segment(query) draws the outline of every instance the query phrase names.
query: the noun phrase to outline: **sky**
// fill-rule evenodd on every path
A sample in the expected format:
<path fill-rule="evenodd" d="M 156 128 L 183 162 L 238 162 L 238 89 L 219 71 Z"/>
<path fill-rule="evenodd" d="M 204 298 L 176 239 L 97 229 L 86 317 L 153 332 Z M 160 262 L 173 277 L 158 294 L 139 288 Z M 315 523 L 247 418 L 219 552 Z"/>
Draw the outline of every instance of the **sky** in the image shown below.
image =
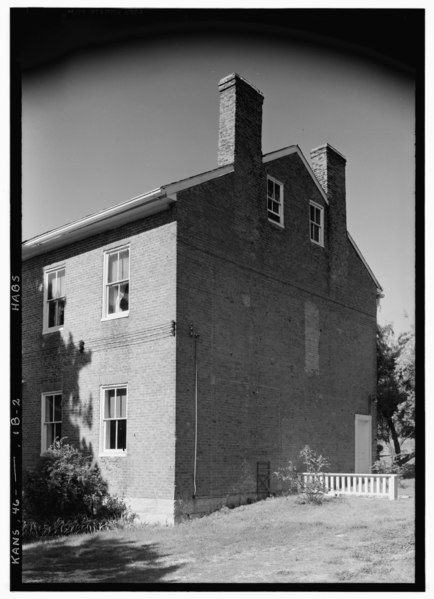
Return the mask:
<path fill-rule="evenodd" d="M 414 83 L 411 77 L 377 60 L 306 41 L 227 33 L 224 37 L 209 33 L 201 35 L 172 35 L 76 53 L 50 67 L 39 69 L 24 76 L 22 102 L 22 236 L 25 240 L 168 183 L 216 168 L 219 106 L 218 80 L 235 71 L 263 92 L 263 153 L 297 143 L 308 160 L 311 149 L 328 141 L 347 158 L 347 227 L 385 292 L 378 315 L 379 324 L 393 323 L 396 334 L 409 329 L 414 323 L 414 293 L 415 125 Z"/>

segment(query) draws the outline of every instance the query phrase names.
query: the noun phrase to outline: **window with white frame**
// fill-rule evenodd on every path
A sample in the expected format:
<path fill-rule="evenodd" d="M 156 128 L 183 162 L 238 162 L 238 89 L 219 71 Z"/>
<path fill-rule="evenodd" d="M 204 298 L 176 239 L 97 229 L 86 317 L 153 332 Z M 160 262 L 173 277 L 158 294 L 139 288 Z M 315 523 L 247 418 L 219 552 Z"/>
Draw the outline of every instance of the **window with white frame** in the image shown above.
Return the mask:
<path fill-rule="evenodd" d="M 268 219 L 273 222 L 283 226 L 283 184 L 272 177 L 268 175 L 267 180 L 267 201 Z"/>
<path fill-rule="evenodd" d="M 64 324 L 66 299 L 65 282 L 65 266 L 50 269 L 45 271 L 44 276 L 44 331 L 49 332 L 61 329 Z"/>
<path fill-rule="evenodd" d="M 130 250 L 128 246 L 105 252 L 104 281 L 104 299 L 103 303 L 104 309 L 103 318 L 115 318 L 123 316 L 128 316 L 129 310 L 129 284 L 130 270 L 129 266 L 130 260 Z"/>
<path fill-rule="evenodd" d="M 62 394 L 59 392 L 51 392 L 42 394 L 42 420 L 41 443 L 41 454 L 48 450 L 55 440 L 61 438 L 62 424 Z"/>
<path fill-rule="evenodd" d="M 309 218 L 310 220 L 310 240 L 313 242 L 322 246 L 324 245 L 324 224 L 323 207 L 311 201 L 309 206 L 310 214 Z"/>
<path fill-rule="evenodd" d="M 114 387 L 102 387 L 102 453 L 123 453 L 126 451 L 127 429 L 127 386 L 116 386 Z"/>

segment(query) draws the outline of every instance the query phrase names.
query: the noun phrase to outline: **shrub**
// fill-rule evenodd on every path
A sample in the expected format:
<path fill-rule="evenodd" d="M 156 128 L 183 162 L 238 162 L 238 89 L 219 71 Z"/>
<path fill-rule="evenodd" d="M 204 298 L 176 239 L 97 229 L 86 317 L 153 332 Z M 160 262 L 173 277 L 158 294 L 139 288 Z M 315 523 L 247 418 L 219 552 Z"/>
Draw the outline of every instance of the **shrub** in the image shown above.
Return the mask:
<path fill-rule="evenodd" d="M 311 473 L 313 475 L 310 481 L 301 481 L 301 489 L 302 499 L 309 503 L 322 504 L 324 496 L 328 489 L 326 488 L 324 479 L 321 475 L 330 465 L 329 461 L 325 456 L 319 455 L 307 445 L 300 451 L 300 456 L 302 459 L 305 466 L 306 472 Z"/>
<path fill-rule="evenodd" d="M 98 522 L 111 521 L 122 518 L 134 518 L 123 501 L 109 495 L 107 483 L 103 479 L 97 464 L 93 464 L 91 457 L 61 439 L 56 441 L 40 459 L 35 469 L 26 473 L 23 486 L 23 505 L 24 517 L 29 535 L 66 534 L 77 531 L 98 530 Z"/>
<path fill-rule="evenodd" d="M 293 464 L 290 459 L 288 465 L 279 469 L 272 474 L 283 483 L 285 495 L 298 493 L 302 502 L 309 503 L 321 504 L 327 491 L 322 474 L 330 465 L 329 460 L 323 456 L 318 454 L 307 445 L 299 453 L 305 467 L 304 470 L 313 475 L 310 481 L 304 480 Z"/>
<path fill-rule="evenodd" d="M 118 519 L 108 518 L 90 518 L 86 516 L 77 516 L 73 518 L 65 519 L 60 517 L 53 521 L 47 522 L 38 522 L 32 519 L 28 520 L 23 520 L 22 533 L 23 542 L 45 537 L 65 536 L 71 534 L 83 534 L 118 528 L 126 528 L 132 525 L 136 516 L 128 512 Z"/>
<path fill-rule="evenodd" d="M 282 483 L 283 490 L 282 491 L 284 495 L 290 495 L 295 494 L 299 492 L 300 479 L 297 470 L 290 459 L 287 466 L 281 467 L 275 472 L 273 472 L 273 476 Z"/>

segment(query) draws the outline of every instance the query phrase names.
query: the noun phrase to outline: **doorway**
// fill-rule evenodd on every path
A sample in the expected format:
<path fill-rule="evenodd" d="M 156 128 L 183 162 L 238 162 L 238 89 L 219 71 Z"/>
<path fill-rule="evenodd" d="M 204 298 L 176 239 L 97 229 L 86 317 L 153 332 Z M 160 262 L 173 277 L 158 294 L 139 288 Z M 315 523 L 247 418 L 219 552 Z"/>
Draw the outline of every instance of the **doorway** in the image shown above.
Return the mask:
<path fill-rule="evenodd" d="M 355 473 L 371 473 L 372 457 L 372 417 L 368 415 L 363 415 L 355 414 Z"/>

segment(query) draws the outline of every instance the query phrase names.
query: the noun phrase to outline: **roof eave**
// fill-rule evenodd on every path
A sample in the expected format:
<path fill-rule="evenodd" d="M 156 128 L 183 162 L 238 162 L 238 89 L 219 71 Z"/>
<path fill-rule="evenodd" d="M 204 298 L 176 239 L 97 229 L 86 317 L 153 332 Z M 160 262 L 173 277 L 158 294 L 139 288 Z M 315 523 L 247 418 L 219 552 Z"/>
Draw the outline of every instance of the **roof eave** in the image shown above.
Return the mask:
<path fill-rule="evenodd" d="M 377 288 L 377 298 L 381 298 L 385 296 L 384 291 L 378 280 L 369 266 L 360 250 L 352 237 L 347 230 L 347 235 L 349 240 L 368 272 Z"/>
<path fill-rule="evenodd" d="M 129 201 L 63 226 L 24 242 L 22 246 L 22 258 L 25 260 L 63 246 L 119 226 L 135 220 L 167 209 L 169 205 L 176 200 L 168 197 L 160 188 L 141 196 L 136 197 Z"/>
<path fill-rule="evenodd" d="M 177 201 L 177 193 L 199 184 L 227 174 L 233 171 L 232 164 L 196 175 L 192 177 L 175 182 L 135 197 L 130 200 L 55 229 L 26 241 L 22 245 L 22 259 L 26 260 L 52 250 L 133 221 L 166 210 L 169 206 Z"/>

